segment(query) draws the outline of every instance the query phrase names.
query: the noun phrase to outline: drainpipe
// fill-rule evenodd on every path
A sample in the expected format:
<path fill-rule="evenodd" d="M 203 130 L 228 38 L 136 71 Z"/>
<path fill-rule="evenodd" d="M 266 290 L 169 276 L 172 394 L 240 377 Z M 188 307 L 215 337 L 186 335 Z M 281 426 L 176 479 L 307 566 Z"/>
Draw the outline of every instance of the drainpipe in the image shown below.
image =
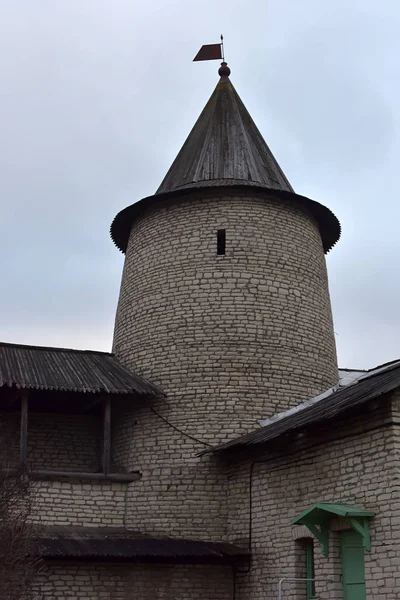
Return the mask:
<path fill-rule="evenodd" d="M 288 577 L 284 577 L 279 579 L 278 586 L 278 600 L 282 600 L 283 599 L 282 592 L 283 583 L 287 581 L 295 582 L 296 581 L 305 581 L 303 582 L 312 581 L 323 581 L 327 583 L 333 583 L 333 580 L 322 578 L 298 578 Z"/>

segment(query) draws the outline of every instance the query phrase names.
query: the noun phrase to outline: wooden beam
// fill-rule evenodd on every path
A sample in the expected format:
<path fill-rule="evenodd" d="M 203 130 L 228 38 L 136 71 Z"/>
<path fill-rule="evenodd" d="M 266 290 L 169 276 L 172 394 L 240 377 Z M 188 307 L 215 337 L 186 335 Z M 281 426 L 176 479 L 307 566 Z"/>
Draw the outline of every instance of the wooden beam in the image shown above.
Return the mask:
<path fill-rule="evenodd" d="M 34 470 L 30 472 L 30 477 L 34 480 L 60 480 L 82 479 L 98 481 L 131 482 L 141 480 L 141 473 L 138 471 L 130 473 L 110 473 L 106 475 L 103 473 L 79 472 L 56 471 L 48 470 Z"/>
<path fill-rule="evenodd" d="M 104 398 L 103 403 L 103 443 L 102 462 L 102 466 L 103 474 L 108 475 L 110 471 L 111 449 L 111 400 L 109 396 Z"/>
<path fill-rule="evenodd" d="M 28 430 L 28 396 L 26 392 L 21 398 L 21 410 L 20 433 L 20 468 L 25 471 L 27 464 L 27 452 Z"/>

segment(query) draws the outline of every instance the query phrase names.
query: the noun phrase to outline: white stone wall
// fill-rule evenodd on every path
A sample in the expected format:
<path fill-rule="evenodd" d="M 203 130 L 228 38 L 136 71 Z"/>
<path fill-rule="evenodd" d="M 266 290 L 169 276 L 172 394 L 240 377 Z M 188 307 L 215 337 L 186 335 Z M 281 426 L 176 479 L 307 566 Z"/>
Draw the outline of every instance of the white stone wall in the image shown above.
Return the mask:
<path fill-rule="evenodd" d="M 172 395 L 175 421 L 193 435 L 199 434 L 211 443 L 256 426 L 258 419 L 297 404 L 301 400 L 328 387 L 337 381 L 337 365 L 325 260 L 319 232 L 315 222 L 291 202 L 246 194 L 229 196 L 225 190 L 220 198 L 211 197 L 205 192 L 189 199 L 170 201 L 148 211 L 134 222 L 127 250 L 115 326 L 114 350 L 120 360 L 162 386 L 167 394 Z M 218 229 L 226 229 L 226 256 L 216 256 L 216 234 Z"/>
<path fill-rule="evenodd" d="M 218 539 L 226 534 L 225 475 L 210 457 L 196 458 L 196 453 L 211 445 L 256 428 L 259 419 L 286 408 L 326 388 L 337 381 L 337 367 L 325 260 L 318 228 L 312 219 L 292 204 L 269 197 L 257 197 L 251 192 L 230 196 L 225 189 L 217 199 L 205 191 L 190 199 L 169 201 L 143 214 L 133 225 L 125 262 L 115 327 L 114 350 L 124 364 L 147 377 L 163 389 L 168 397 L 152 404 L 159 417 L 146 404 L 133 414 L 121 413 L 116 425 L 121 438 L 116 442 L 127 469 L 139 468 L 143 473 L 142 481 L 131 485 L 128 497 L 130 524 L 150 532 Z M 216 234 L 218 229 L 226 229 L 226 256 L 216 256 Z"/>
<path fill-rule="evenodd" d="M 100 464 L 101 430 L 101 421 L 98 415 L 69 414 L 55 413 L 43 413 L 28 411 L 28 469 L 35 470 L 72 471 L 95 472 L 99 470 Z M 18 465 L 19 459 L 20 412 L 0 412 L 0 435 L 4 432 L 8 450 L 8 457 L 12 465 Z"/>
<path fill-rule="evenodd" d="M 257 458 L 258 462 L 253 466 L 252 487 L 252 502 L 250 511 L 249 486 L 250 460 L 232 464 L 229 481 L 229 540 L 243 544 L 248 543 L 251 517 L 251 544 L 253 556 L 250 572 L 246 575 L 246 566 L 238 572 L 237 600 L 260 600 L 276 598 L 278 582 L 281 577 L 299 577 L 304 572 L 305 556 L 299 545 L 302 538 L 311 535 L 305 527 L 292 527 L 289 521 L 315 502 L 327 502 L 351 504 L 377 513 L 371 522 L 372 550 L 365 553 L 367 597 L 376 600 L 393 600 L 400 596 L 400 539 L 399 535 L 400 513 L 400 487 L 398 480 L 399 449 L 396 445 L 397 429 L 391 424 L 393 417 L 390 407 L 386 401 L 383 408 L 338 422 L 330 427 L 320 427 L 318 432 L 296 441 L 275 442 L 272 450 Z M 342 600 L 340 545 L 339 530 L 350 528 L 347 522 L 333 520 L 331 526 L 329 557 L 323 556 L 319 543 L 314 541 L 316 576 L 325 580 L 316 584 L 316 595 L 319 600 Z M 285 600 L 305 600 L 304 585 L 285 583 Z"/>
<path fill-rule="evenodd" d="M 84 480 L 73 479 L 66 481 L 36 481 L 32 483 L 32 508 L 31 521 L 43 525 L 74 526 L 100 526 L 123 527 L 126 522 L 126 484 L 106 481 L 96 482 Z"/>
<path fill-rule="evenodd" d="M 35 413 L 30 411 L 28 425 L 28 466 L 32 469 L 43 469 L 59 471 L 69 471 L 94 472 L 99 470 L 100 464 L 101 440 L 101 420 L 98 415 Z"/>
<path fill-rule="evenodd" d="M 127 498 L 126 523 L 130 528 L 151 534 L 219 541 L 226 536 L 227 513 L 226 494 L 226 474 L 211 457 L 196 458 L 196 452 L 204 449 L 203 445 L 188 438 L 152 413 L 148 404 L 134 410 L 121 411 L 115 418 L 115 443 L 116 453 L 115 460 L 120 461 L 127 471 L 139 470 L 142 474 L 141 480 L 128 484 Z M 152 402 L 151 406 L 161 412 L 164 408 L 163 403 Z M 148 432 L 148 436 L 143 436 L 142 427 Z"/>
<path fill-rule="evenodd" d="M 56 563 L 48 562 L 42 574 L 38 577 L 35 587 L 35 597 L 39 600 L 81 600 L 205 600 L 232 600 L 233 585 L 232 580 L 232 571 L 229 566 L 195 565 L 185 565 L 135 564 L 131 565 L 121 564 L 72 563 L 68 562 Z"/>
<path fill-rule="evenodd" d="M 62 479 L 58 480 L 33 480 L 31 485 L 32 495 L 32 521 L 44 525 L 109 526 L 124 526 L 126 522 L 126 500 L 127 484 L 107 481 L 93 481 L 86 479 Z M 95 472 L 99 470 L 101 428 L 100 417 L 96 415 L 84 415 L 35 413 L 31 411 L 29 415 L 28 428 L 28 467 L 32 470 L 49 470 L 67 472 Z M 8 452 L 9 465 L 18 466 L 19 458 L 19 440 L 20 412 L 0 413 L 1 430 L 5 433 Z"/>
<path fill-rule="evenodd" d="M 365 553 L 367 597 L 379 600 L 395 600 L 400 594 L 399 488 L 398 477 L 400 444 L 396 420 L 399 414 L 399 395 L 395 393 L 393 404 L 384 399 L 372 406 L 370 411 L 349 417 L 328 427 L 321 427 L 313 433 L 287 442 L 277 440 L 268 452 L 258 452 L 251 479 L 252 504 L 249 503 L 251 458 L 242 453 L 241 460 L 226 464 L 219 459 L 207 459 L 206 470 L 192 490 L 198 502 L 191 504 L 179 493 L 182 480 L 190 475 L 191 463 L 182 461 L 181 470 L 160 467 L 158 488 L 153 481 L 145 498 L 150 506 L 165 507 L 159 497 L 166 496 L 165 508 L 171 505 L 171 516 L 162 511 L 149 523 L 136 521 L 134 495 L 131 490 L 125 506 L 125 484 L 46 484 L 49 501 L 38 508 L 39 522 L 46 523 L 89 525 L 136 525 L 143 532 L 153 527 L 165 531 L 167 521 L 172 535 L 182 536 L 199 531 L 199 537 L 229 540 L 245 547 L 249 543 L 250 515 L 252 562 L 238 565 L 236 579 L 236 600 L 276 600 L 278 578 L 304 576 L 305 557 L 301 541 L 310 534 L 306 528 L 290 526 L 290 520 L 314 502 L 336 502 L 353 504 L 377 513 L 371 523 L 372 550 Z M 55 563 L 49 562 L 49 569 L 40 576 L 37 585 L 38 598 L 70 598 L 144 598 L 195 600 L 206 597 L 217 600 L 232 599 L 231 568 L 220 566 L 119 565 Z M 318 541 L 314 541 L 316 576 L 325 580 L 316 584 L 318 600 L 342 600 L 339 532 L 349 526 L 345 521 L 333 520 L 331 524 L 329 558 L 323 556 Z M 211 467 L 227 482 L 220 481 L 224 510 L 217 515 L 218 503 L 212 504 L 216 492 L 206 475 Z M 305 600 L 304 584 L 286 583 L 284 600 Z M 215 526 L 215 536 L 210 533 L 211 525 Z M 196 462 L 196 475 L 201 473 Z M 141 483 L 131 483 L 132 489 Z M 206 517 L 207 501 L 210 513 Z M 191 529 L 187 524 L 191 518 Z"/>

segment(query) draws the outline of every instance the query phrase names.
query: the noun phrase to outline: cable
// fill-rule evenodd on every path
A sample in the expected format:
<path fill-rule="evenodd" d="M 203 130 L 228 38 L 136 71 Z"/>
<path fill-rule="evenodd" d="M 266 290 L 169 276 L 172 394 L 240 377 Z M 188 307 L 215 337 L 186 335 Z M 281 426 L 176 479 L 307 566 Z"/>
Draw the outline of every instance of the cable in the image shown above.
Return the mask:
<path fill-rule="evenodd" d="M 202 441 L 187 433 L 182 430 L 168 421 L 168 420 L 157 412 L 154 408 L 150 407 L 151 411 L 153 412 L 169 426 L 184 436 L 192 440 L 205 446 L 212 447 L 212 444 Z"/>

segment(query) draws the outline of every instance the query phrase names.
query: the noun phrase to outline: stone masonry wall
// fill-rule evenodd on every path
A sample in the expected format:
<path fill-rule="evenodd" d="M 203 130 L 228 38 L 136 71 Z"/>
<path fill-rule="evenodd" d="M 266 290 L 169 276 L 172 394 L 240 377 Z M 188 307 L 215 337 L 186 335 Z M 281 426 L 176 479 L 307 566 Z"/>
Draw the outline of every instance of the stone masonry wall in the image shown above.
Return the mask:
<path fill-rule="evenodd" d="M 100 417 L 96 415 L 84 415 L 53 413 L 37 413 L 30 411 L 28 418 L 28 467 L 33 470 L 40 469 L 59 471 L 73 471 L 94 472 L 98 470 L 100 465 L 100 446 L 101 428 Z M 8 413 L 4 412 L 0 413 L 0 418 L 6 437 L 10 463 L 17 465 L 19 460 L 20 411 Z"/>
<path fill-rule="evenodd" d="M 131 420 L 133 435 L 127 437 L 127 443 L 116 441 L 128 471 L 135 466 L 144 473 L 140 485 L 130 486 L 131 526 L 139 524 L 149 531 L 215 539 L 224 535 L 226 519 L 224 476 L 209 457 L 196 458 L 196 454 L 210 444 L 233 438 L 256 427 L 259 420 L 325 389 L 337 381 L 337 366 L 325 261 L 318 228 L 312 219 L 289 202 L 237 192 L 231 197 L 225 189 L 220 198 L 211 197 L 205 192 L 182 201 L 172 200 L 146 212 L 133 225 L 125 262 L 115 327 L 114 350 L 122 362 L 160 386 L 167 394 L 167 398 L 143 407 Z M 216 255 L 217 229 L 226 229 L 226 255 Z M 122 413 L 118 422 L 126 428 L 127 416 Z"/>
<path fill-rule="evenodd" d="M 124 527 L 126 520 L 126 500 L 127 484 L 107 481 L 96 481 L 74 479 L 64 480 L 33 480 L 31 485 L 32 493 L 32 521 L 44 525 L 109 526 Z M 51 414 L 30 412 L 28 423 L 28 467 L 33 470 L 40 469 L 68 472 L 74 471 L 95 472 L 99 470 L 100 456 L 100 418 L 95 415 Z M 19 459 L 19 440 L 20 412 L 16 411 L 11 413 L 0 413 L 0 419 L 9 451 L 8 457 L 10 466 L 17 466 Z"/>
<path fill-rule="evenodd" d="M 68 481 L 33 481 L 32 486 L 32 510 L 31 521 L 42 525 L 73 526 L 100 526 L 121 527 L 125 525 L 126 519 L 126 484 L 106 481 L 92 482 L 84 480 L 72 479 Z"/>
<path fill-rule="evenodd" d="M 399 447 L 396 448 L 397 429 L 392 423 L 393 416 L 388 401 L 380 408 L 376 407 L 372 412 L 339 422 L 307 437 L 288 441 L 286 447 L 281 447 L 281 456 L 277 456 L 278 442 L 274 443 L 275 455 L 271 450 L 253 466 L 251 512 L 249 501 L 249 475 L 252 461 L 243 461 L 230 467 L 229 488 L 229 529 L 230 541 L 242 544 L 248 543 L 250 529 L 253 558 L 250 572 L 246 574 L 246 568 L 239 570 L 237 578 L 237 600 L 264 600 L 277 598 L 278 580 L 282 577 L 304 577 L 305 555 L 302 539 L 313 535 L 304 527 L 292 527 L 289 521 L 315 502 L 327 502 L 351 504 L 377 513 L 371 522 L 372 550 L 365 553 L 367 597 L 376 600 L 394 600 L 400 596 L 400 543 L 398 532 L 400 521 L 400 487 L 398 476 Z M 329 558 L 323 556 L 318 541 L 314 539 L 315 576 L 324 580 L 316 583 L 316 595 L 319 600 L 343 600 L 341 578 L 340 538 L 338 531 L 351 528 L 346 521 L 333 520 L 331 524 Z M 286 582 L 284 589 L 284 600 L 305 600 L 305 585 Z"/>
<path fill-rule="evenodd" d="M 204 449 L 204 445 L 186 437 L 182 432 L 178 431 L 152 412 L 153 407 L 161 414 L 166 408 L 161 401 L 139 405 L 133 410 L 114 410 L 114 426 L 115 452 L 113 458 L 127 471 L 139 471 L 143 474 L 140 480 L 129 484 L 127 495 L 127 526 L 145 533 L 219 541 L 225 538 L 227 519 L 226 488 L 226 475 L 210 457 L 197 458 L 196 453 Z M 143 437 L 142 427 L 149 433 Z"/>
<path fill-rule="evenodd" d="M 337 382 L 338 374 L 325 260 L 318 228 L 313 220 L 290 202 L 243 194 L 230 197 L 225 193 L 218 198 L 201 195 L 188 199 L 171 201 L 146 212 L 133 224 L 125 261 L 115 327 L 114 350 L 120 360 L 162 387 L 168 395 L 173 394 L 176 425 L 184 425 L 187 432 L 214 443 L 230 435 L 233 428 L 238 435 L 256 426 L 259 419 L 290 407 Z M 218 229 L 226 229 L 226 255 L 216 255 L 216 235 Z M 226 411 L 232 412 L 231 418 L 226 420 Z M 199 415 L 203 425 L 199 430 Z"/>
<path fill-rule="evenodd" d="M 31 469 L 44 469 L 62 471 L 78 471 L 89 472 L 98 471 L 100 466 L 101 423 L 99 415 L 51 414 L 30 412 L 29 416 L 28 431 L 28 463 Z"/>
<path fill-rule="evenodd" d="M 69 600 L 73 598 L 77 600 L 190 600 L 232 600 L 233 595 L 232 574 L 231 568 L 226 566 L 172 565 L 149 565 L 145 564 L 125 565 L 87 563 L 83 564 L 66 562 L 62 563 L 54 563 L 48 562 L 44 571 L 38 578 L 35 587 L 35 599 L 40 600 Z"/>

